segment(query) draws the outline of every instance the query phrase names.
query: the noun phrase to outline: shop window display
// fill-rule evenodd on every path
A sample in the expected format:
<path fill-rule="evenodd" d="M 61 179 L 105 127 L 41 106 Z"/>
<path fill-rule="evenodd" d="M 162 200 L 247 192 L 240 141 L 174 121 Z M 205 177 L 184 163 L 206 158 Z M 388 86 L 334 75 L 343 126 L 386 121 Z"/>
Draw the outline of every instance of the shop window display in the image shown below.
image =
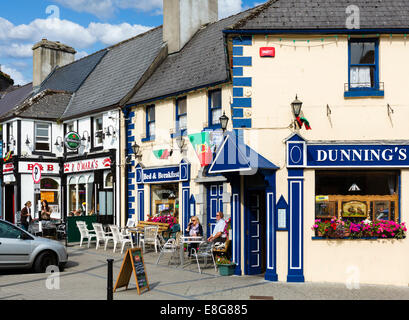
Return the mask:
<path fill-rule="evenodd" d="M 163 185 L 151 185 L 151 196 L 152 202 L 151 206 L 152 210 L 152 216 L 164 216 L 171 215 L 177 217 L 179 213 L 179 199 L 178 184 L 167 184 Z"/>
<path fill-rule="evenodd" d="M 355 223 L 366 219 L 373 220 L 390 220 L 397 221 L 399 215 L 398 211 L 399 205 L 399 171 L 338 171 L 316 171 L 316 191 L 315 213 L 316 219 L 324 219 L 335 217 L 338 219 L 345 219 Z"/>

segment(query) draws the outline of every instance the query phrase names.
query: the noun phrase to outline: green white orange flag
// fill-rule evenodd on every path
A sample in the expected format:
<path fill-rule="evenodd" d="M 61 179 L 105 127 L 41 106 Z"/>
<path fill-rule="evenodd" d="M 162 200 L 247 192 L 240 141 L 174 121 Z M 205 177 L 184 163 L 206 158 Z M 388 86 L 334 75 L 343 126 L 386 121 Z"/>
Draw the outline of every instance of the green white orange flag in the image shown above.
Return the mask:
<path fill-rule="evenodd" d="M 167 149 L 161 149 L 159 150 L 154 150 L 153 152 L 156 158 L 159 159 L 168 159 L 170 155 L 170 151 Z"/>
<path fill-rule="evenodd" d="M 198 157 L 202 167 L 203 167 L 212 163 L 213 157 L 210 140 L 210 133 L 205 131 L 200 133 L 192 134 L 189 135 L 189 139 Z"/>
<path fill-rule="evenodd" d="M 311 130 L 311 127 L 308 120 L 304 117 L 297 117 L 296 119 L 300 127 L 304 124 L 306 129 L 309 130 Z"/>

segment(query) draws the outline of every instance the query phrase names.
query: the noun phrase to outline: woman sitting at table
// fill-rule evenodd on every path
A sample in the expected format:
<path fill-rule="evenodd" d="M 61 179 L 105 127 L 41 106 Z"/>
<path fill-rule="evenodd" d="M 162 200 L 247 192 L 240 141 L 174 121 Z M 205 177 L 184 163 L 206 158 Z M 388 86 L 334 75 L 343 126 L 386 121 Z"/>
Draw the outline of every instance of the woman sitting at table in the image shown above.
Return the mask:
<path fill-rule="evenodd" d="M 195 216 L 191 218 L 191 222 L 189 223 L 187 228 L 186 230 L 187 236 L 196 237 L 203 236 L 203 229 L 198 217 L 196 216 Z M 193 249 L 197 250 L 198 245 L 197 243 L 193 243 L 188 245 L 188 256 L 190 257 L 192 250 Z"/>

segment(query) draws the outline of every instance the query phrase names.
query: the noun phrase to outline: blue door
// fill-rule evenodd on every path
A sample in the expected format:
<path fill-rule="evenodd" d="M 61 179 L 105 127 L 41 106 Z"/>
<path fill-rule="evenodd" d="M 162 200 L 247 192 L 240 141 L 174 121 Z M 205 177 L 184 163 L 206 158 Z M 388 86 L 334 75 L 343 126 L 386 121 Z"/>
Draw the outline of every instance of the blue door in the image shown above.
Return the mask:
<path fill-rule="evenodd" d="M 263 273 L 263 266 L 264 262 L 263 253 L 263 249 L 264 245 L 263 240 L 263 226 L 262 221 L 264 212 L 263 211 L 263 199 L 261 191 L 249 191 L 247 199 L 247 215 L 245 232 L 246 236 L 246 274 L 251 275 Z"/>
<path fill-rule="evenodd" d="M 208 191 L 207 212 L 207 235 L 210 236 L 213 232 L 214 228 L 216 224 L 216 213 L 219 211 L 223 211 L 223 203 L 222 199 L 223 193 L 223 184 L 212 184 L 214 185 L 209 185 Z"/>

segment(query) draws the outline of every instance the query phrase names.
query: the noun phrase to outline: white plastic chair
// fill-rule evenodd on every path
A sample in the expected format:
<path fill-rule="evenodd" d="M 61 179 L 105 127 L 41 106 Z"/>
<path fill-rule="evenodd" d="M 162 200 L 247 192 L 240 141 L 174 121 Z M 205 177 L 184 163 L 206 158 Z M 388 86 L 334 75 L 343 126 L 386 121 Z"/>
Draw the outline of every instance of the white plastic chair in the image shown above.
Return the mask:
<path fill-rule="evenodd" d="M 215 270 L 216 271 L 218 270 L 217 269 L 213 254 L 213 248 L 214 244 L 211 242 L 202 242 L 204 243 L 200 243 L 198 248 L 197 249 L 197 250 L 193 248 L 192 250 L 192 254 L 196 259 L 199 271 L 199 273 L 202 273 L 200 267 L 200 265 L 198 259 L 200 258 L 204 258 L 205 262 L 205 266 L 207 263 L 207 258 L 210 257 L 212 258 Z"/>
<path fill-rule="evenodd" d="M 123 235 L 128 236 L 131 238 L 132 234 L 129 232 L 129 228 L 132 228 L 136 226 L 136 221 L 131 219 L 128 219 L 127 223 L 125 227 L 121 229 Z"/>
<path fill-rule="evenodd" d="M 76 223 L 80 233 L 81 238 L 80 241 L 80 247 L 82 247 L 83 240 L 86 238 L 88 239 L 88 248 L 90 247 L 90 243 L 93 237 L 94 238 L 98 236 L 92 232 L 94 231 L 92 231 L 88 230 L 85 222 L 81 221 L 77 221 Z"/>
<path fill-rule="evenodd" d="M 143 236 L 140 240 L 141 244 L 142 242 L 143 252 L 145 252 L 145 244 L 152 244 L 155 246 L 155 250 L 156 254 L 158 245 L 160 249 L 160 242 L 158 238 L 158 226 L 148 226 L 144 227 L 144 232 Z"/>
<path fill-rule="evenodd" d="M 106 233 L 103 229 L 103 228 L 102 224 L 98 223 L 94 223 L 92 224 L 96 234 L 97 240 L 96 249 L 98 250 L 100 241 L 104 241 L 104 250 L 106 250 L 107 245 L 109 241 L 109 240 L 113 240 L 113 236 L 109 236 L 110 233 Z"/>
<path fill-rule="evenodd" d="M 115 225 L 109 225 L 110 228 L 113 236 L 114 245 L 114 249 L 113 251 L 115 254 L 117 244 L 119 243 L 122 245 L 121 252 L 122 255 L 124 248 L 127 243 L 130 243 L 132 248 L 133 248 L 133 243 L 132 238 L 128 237 L 129 236 L 124 235 L 120 232 L 119 227 Z"/>
<path fill-rule="evenodd" d="M 176 239 L 171 238 L 165 243 L 161 249 L 160 255 L 159 256 L 156 262 L 156 264 L 158 264 L 161 257 L 166 253 L 172 253 L 172 254 L 168 262 L 169 265 L 174 257 L 178 258 L 178 252 L 180 244 L 179 242 L 180 238 L 180 236 L 176 236 Z"/>

